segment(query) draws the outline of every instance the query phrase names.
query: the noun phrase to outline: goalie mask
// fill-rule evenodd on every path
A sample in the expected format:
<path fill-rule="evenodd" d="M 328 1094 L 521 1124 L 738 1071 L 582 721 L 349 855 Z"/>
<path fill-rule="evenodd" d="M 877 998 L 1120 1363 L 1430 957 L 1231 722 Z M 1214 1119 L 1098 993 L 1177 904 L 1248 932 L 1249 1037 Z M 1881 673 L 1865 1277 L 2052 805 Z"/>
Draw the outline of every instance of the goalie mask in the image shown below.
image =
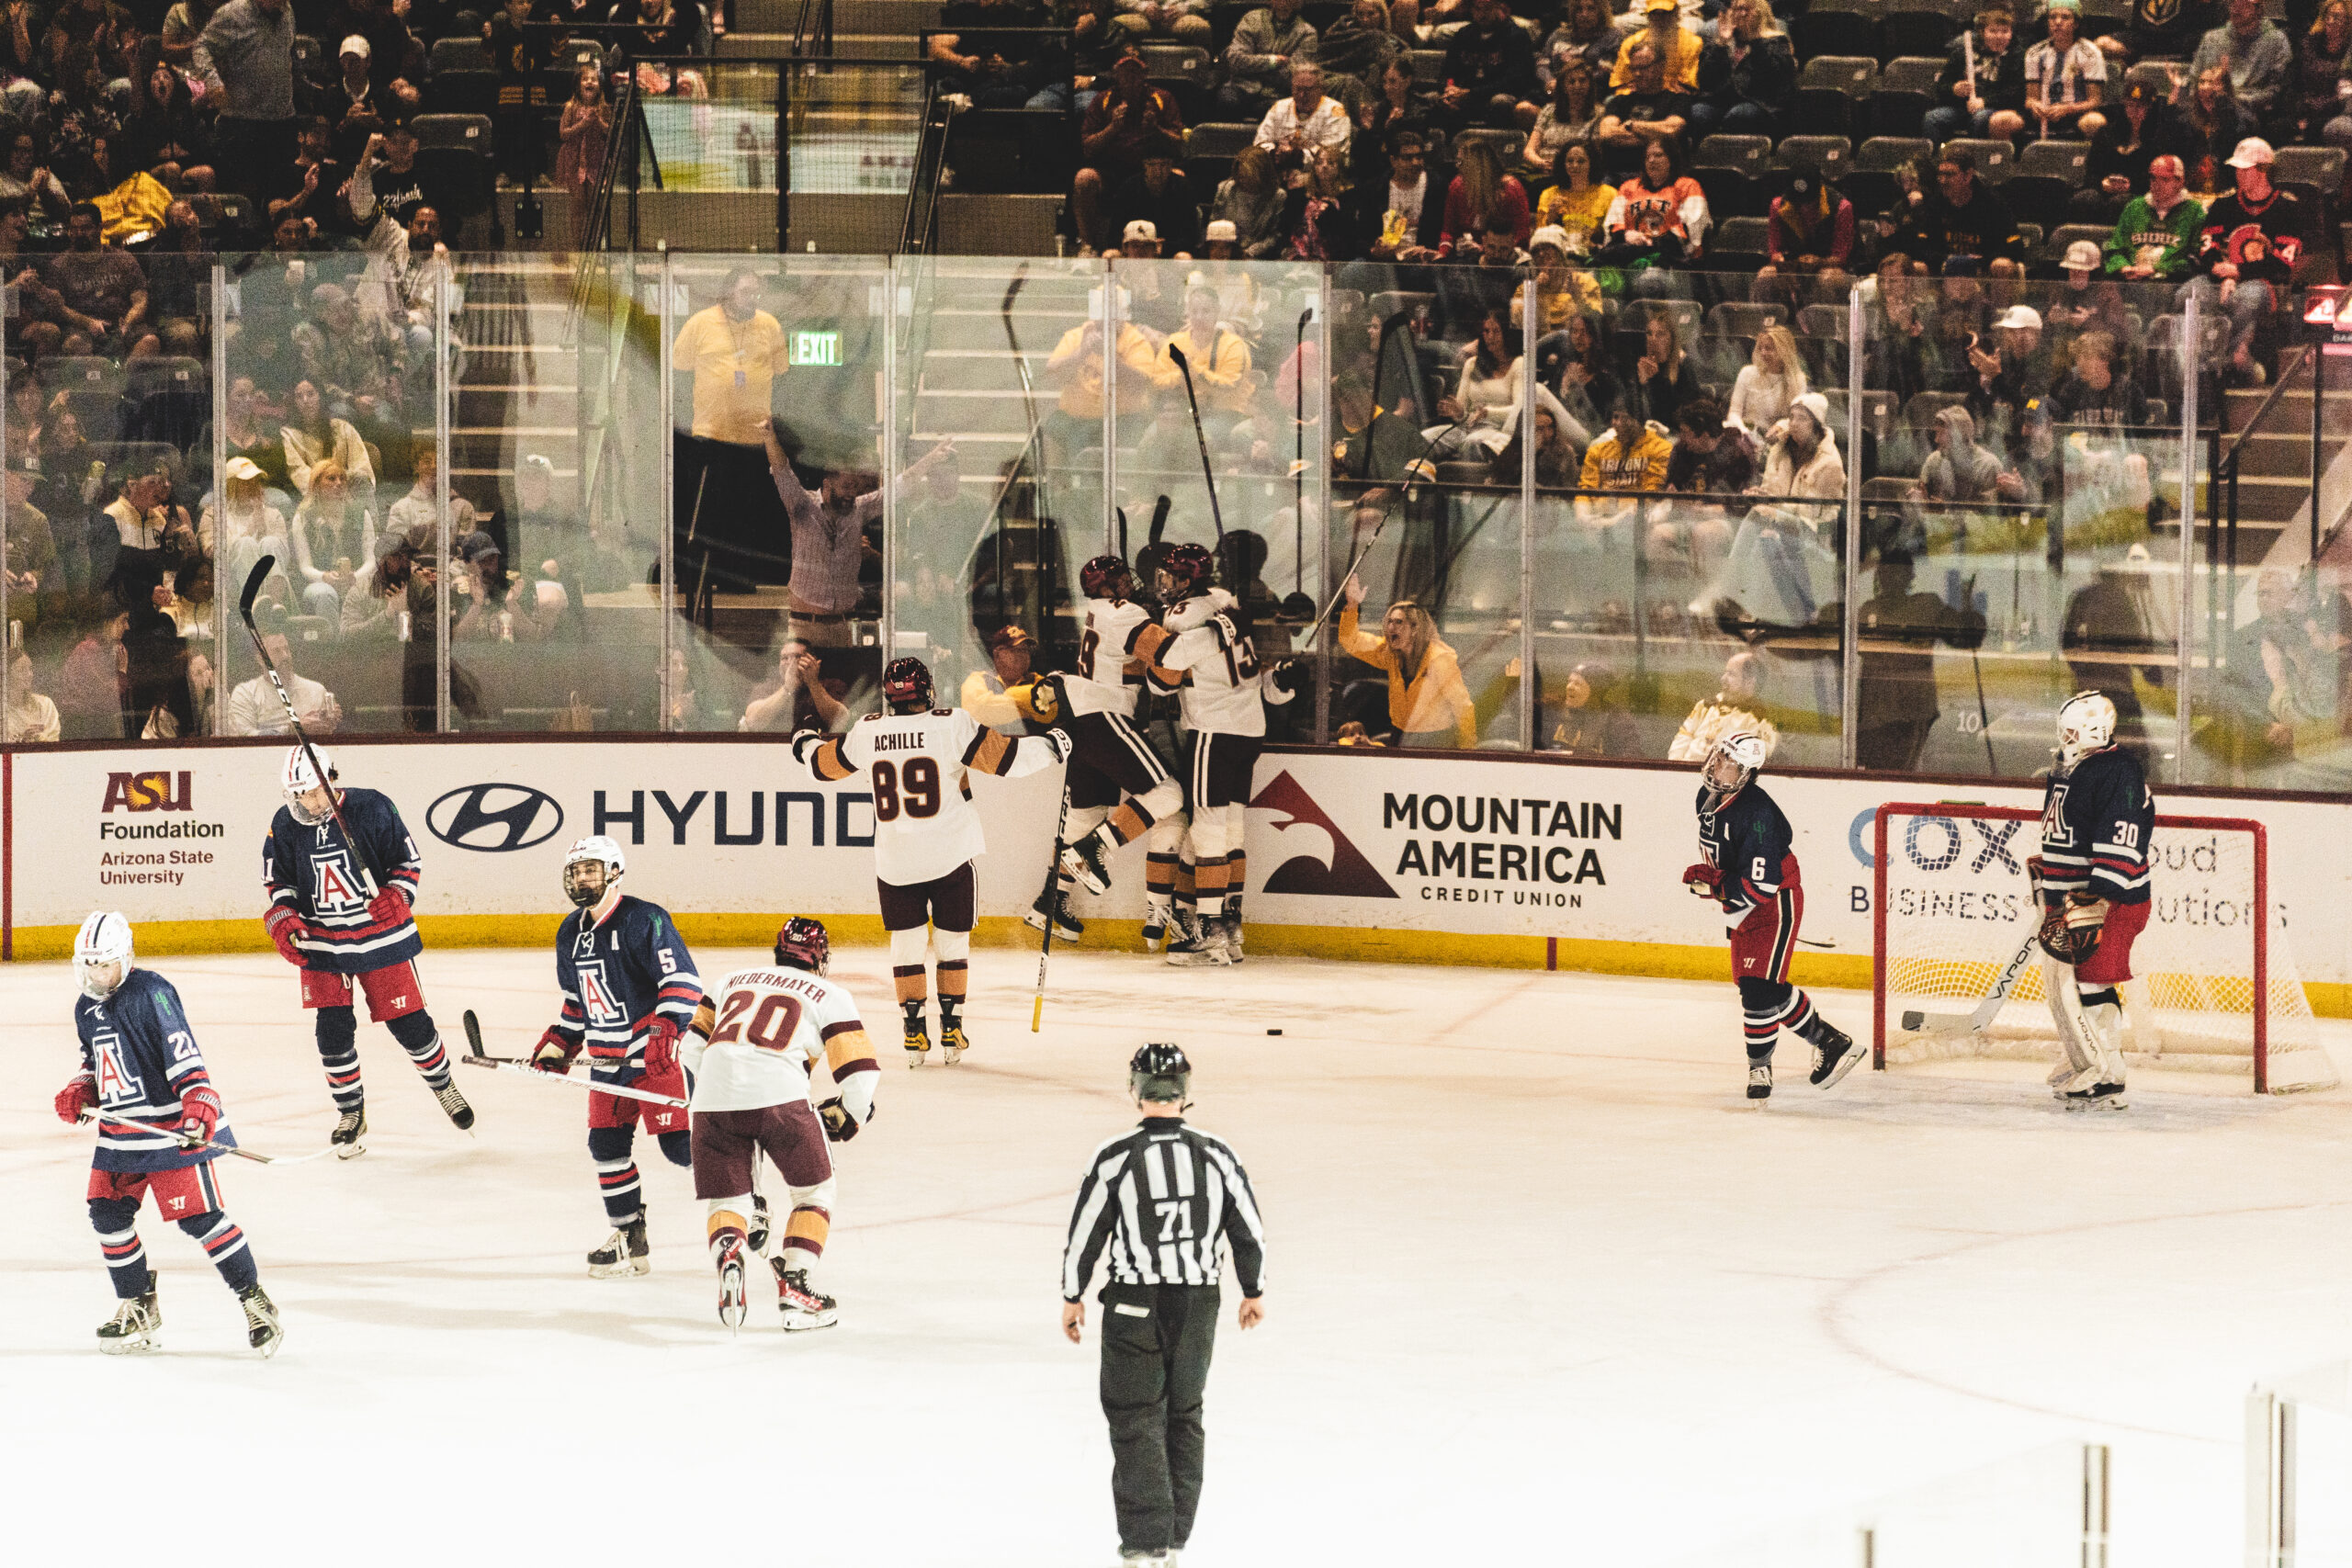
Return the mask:
<path fill-rule="evenodd" d="M 1080 569 L 1080 584 L 1084 595 L 1089 598 L 1123 602 L 1132 597 L 1134 590 L 1134 577 L 1126 562 L 1116 554 L 1105 554 L 1090 558 Z"/>
<path fill-rule="evenodd" d="M 792 917 L 785 921 L 777 933 L 774 945 L 774 956 L 776 964 L 801 969 L 820 976 L 827 974 L 830 961 L 830 940 L 826 929 L 820 921 L 806 917 Z"/>
<path fill-rule="evenodd" d="M 320 808 L 307 804 L 304 799 L 326 784 L 332 796 L 332 784 L 337 775 L 331 758 L 323 750 L 298 744 L 288 750 L 282 764 L 281 787 L 291 814 L 300 825 L 315 827 L 333 818 L 333 807 Z M 324 780 L 320 777 L 320 770 L 324 770 Z"/>
<path fill-rule="evenodd" d="M 126 981 L 133 963 L 132 931 L 124 916 L 118 912 L 93 912 L 82 922 L 74 945 L 74 964 L 78 986 L 85 996 L 99 1002 L 107 999 Z"/>
<path fill-rule="evenodd" d="M 909 714 L 925 711 L 933 706 L 934 691 L 932 674 L 923 660 L 910 657 L 894 660 L 883 672 L 882 692 L 886 704 L 893 714 Z"/>
<path fill-rule="evenodd" d="M 562 871 L 562 886 L 572 905 L 585 908 L 596 904 L 616 886 L 627 870 L 623 851 L 615 839 L 597 834 L 576 840 L 567 853 Z"/>
<path fill-rule="evenodd" d="M 1129 1082 L 1132 1095 L 1137 1100 L 1157 1102 L 1183 1102 L 1188 1092 L 1191 1066 L 1181 1047 L 1173 1043 L 1150 1043 L 1140 1047 L 1130 1059 Z"/>
<path fill-rule="evenodd" d="M 2111 700 L 2097 689 L 2078 692 L 2062 706 L 2058 718 L 2061 768 L 2070 770 L 2083 758 L 2111 744 L 2118 713 Z"/>
<path fill-rule="evenodd" d="M 1707 811 L 1715 811 L 1749 783 L 1770 757 L 1763 737 L 1750 731 L 1738 731 L 1723 737 L 1710 749 L 1702 765 L 1702 784 L 1708 795 Z"/>

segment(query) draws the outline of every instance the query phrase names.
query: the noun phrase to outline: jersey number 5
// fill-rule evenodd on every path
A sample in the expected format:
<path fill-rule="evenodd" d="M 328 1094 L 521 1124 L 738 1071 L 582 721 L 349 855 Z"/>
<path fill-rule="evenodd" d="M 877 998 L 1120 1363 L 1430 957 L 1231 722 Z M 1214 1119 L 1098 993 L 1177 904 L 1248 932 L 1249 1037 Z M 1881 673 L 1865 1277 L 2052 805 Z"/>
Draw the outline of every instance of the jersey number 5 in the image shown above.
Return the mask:
<path fill-rule="evenodd" d="M 744 1043 L 762 1050 L 781 1051 L 786 1048 L 797 1031 L 802 1015 L 802 1006 L 796 998 L 774 992 L 756 998 L 753 992 L 738 990 L 727 997 L 720 1019 L 709 1041 L 712 1045 Z"/>
<path fill-rule="evenodd" d="M 924 819 L 936 815 L 941 804 L 941 775 L 937 762 L 929 757 L 918 756 L 908 760 L 901 768 L 888 761 L 875 761 L 870 771 L 874 790 L 874 810 L 877 821 L 889 822 L 899 816 L 902 807 L 907 817 Z"/>

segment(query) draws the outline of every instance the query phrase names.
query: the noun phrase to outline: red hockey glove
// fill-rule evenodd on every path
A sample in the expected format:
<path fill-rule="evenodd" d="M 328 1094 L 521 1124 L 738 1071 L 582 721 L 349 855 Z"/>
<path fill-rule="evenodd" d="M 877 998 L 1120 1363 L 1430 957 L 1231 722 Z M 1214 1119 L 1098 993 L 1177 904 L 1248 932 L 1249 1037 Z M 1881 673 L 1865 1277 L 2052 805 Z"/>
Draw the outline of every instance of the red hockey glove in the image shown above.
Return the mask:
<path fill-rule="evenodd" d="M 209 1142 L 223 1113 L 221 1103 L 215 1091 L 209 1088 L 198 1088 L 182 1096 L 182 1120 L 178 1126 L 179 1133 L 188 1140 Z"/>
<path fill-rule="evenodd" d="M 288 906 L 275 906 L 265 917 L 265 926 L 282 958 L 299 967 L 305 965 L 305 958 L 296 944 L 299 940 L 311 934 L 305 923 L 295 910 Z"/>
<path fill-rule="evenodd" d="M 650 1075 L 663 1075 L 674 1070 L 678 1064 L 677 1043 L 681 1033 L 675 1022 L 667 1017 L 657 1016 L 649 1023 L 644 1055 L 645 1068 Z"/>
<path fill-rule="evenodd" d="M 379 924 L 397 924 L 407 919 L 411 907 L 405 896 L 396 886 L 386 886 L 368 901 L 367 908 L 371 919 Z"/>
<path fill-rule="evenodd" d="M 1684 885 L 1696 896 L 1711 898 L 1720 898 L 1722 874 L 1718 867 L 1702 863 L 1696 863 L 1685 869 L 1682 878 Z"/>
<path fill-rule="evenodd" d="M 559 1073 L 567 1071 L 572 1060 L 582 1047 L 579 1043 L 569 1043 L 552 1027 L 544 1032 L 534 1050 L 529 1066 L 541 1072 Z"/>
<path fill-rule="evenodd" d="M 55 1111 L 62 1122 L 74 1123 L 86 1112 L 95 1109 L 97 1098 L 95 1077 L 87 1072 L 72 1078 L 57 1095 L 54 1101 Z"/>

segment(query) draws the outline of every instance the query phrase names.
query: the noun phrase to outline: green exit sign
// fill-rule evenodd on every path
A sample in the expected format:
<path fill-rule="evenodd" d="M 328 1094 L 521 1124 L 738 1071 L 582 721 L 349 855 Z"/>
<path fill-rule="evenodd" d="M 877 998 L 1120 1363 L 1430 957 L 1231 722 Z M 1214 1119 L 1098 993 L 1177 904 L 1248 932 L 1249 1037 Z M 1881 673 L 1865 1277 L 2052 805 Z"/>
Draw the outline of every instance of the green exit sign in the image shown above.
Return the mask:
<path fill-rule="evenodd" d="M 841 349 L 841 334 L 837 332 L 803 332 L 794 333 L 791 353 L 791 364 L 800 367 L 838 367 L 842 365 Z"/>

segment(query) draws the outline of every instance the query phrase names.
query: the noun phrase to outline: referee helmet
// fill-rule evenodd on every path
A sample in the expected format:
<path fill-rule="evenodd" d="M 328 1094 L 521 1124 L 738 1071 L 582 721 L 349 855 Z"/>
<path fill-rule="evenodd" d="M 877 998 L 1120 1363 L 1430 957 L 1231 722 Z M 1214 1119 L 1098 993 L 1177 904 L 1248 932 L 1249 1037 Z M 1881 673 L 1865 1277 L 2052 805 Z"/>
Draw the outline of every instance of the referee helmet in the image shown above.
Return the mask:
<path fill-rule="evenodd" d="M 1158 1102 L 1182 1101 L 1188 1092 L 1191 1066 L 1181 1047 L 1173 1043 L 1148 1043 L 1140 1047 L 1130 1059 L 1129 1084 L 1135 1099 Z"/>

